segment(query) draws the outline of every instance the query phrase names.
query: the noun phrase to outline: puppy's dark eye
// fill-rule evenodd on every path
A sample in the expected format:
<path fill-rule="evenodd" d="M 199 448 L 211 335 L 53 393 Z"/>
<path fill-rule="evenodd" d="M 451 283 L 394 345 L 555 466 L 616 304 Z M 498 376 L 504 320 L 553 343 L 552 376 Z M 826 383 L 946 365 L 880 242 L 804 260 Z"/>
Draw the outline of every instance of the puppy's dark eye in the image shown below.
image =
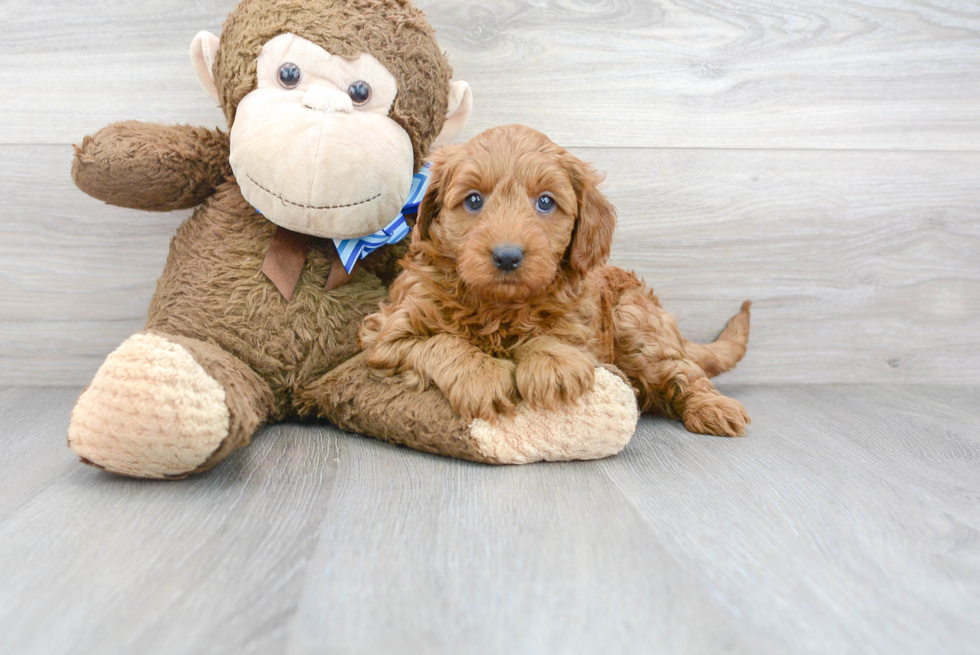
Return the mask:
<path fill-rule="evenodd" d="M 299 85 L 302 76 L 300 68 L 295 64 L 287 62 L 281 65 L 278 71 L 278 80 L 281 86 L 287 89 L 292 89 Z"/>
<path fill-rule="evenodd" d="M 372 92 L 370 85 L 364 81 L 356 81 L 350 85 L 347 91 L 354 105 L 360 106 L 365 104 L 370 100 Z"/>
<path fill-rule="evenodd" d="M 542 195 L 538 200 L 536 204 L 537 210 L 542 213 L 549 213 L 555 209 L 556 203 L 552 197 L 547 195 Z"/>
<path fill-rule="evenodd" d="M 473 191 L 464 201 L 464 207 L 471 212 L 477 212 L 481 210 L 484 204 L 484 200 L 481 194 Z"/>

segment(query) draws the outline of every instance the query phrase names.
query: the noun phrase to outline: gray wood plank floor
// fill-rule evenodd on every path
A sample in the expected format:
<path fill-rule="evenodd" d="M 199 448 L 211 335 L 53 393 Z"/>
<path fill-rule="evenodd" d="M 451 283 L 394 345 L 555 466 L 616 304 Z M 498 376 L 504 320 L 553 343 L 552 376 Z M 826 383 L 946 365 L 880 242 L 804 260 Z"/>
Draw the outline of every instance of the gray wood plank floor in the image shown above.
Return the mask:
<path fill-rule="evenodd" d="M 744 402 L 755 419 L 747 439 L 695 437 L 669 421 L 645 417 L 633 442 L 620 457 L 598 462 L 497 469 L 432 457 L 319 426 L 275 425 L 213 473 L 181 483 L 153 483 L 116 478 L 78 464 L 63 443 L 76 388 L 0 388 L 0 642 L 1 653 L 752 653 L 979 653 L 980 622 L 980 388 L 920 386 L 726 386 L 723 390 Z"/>

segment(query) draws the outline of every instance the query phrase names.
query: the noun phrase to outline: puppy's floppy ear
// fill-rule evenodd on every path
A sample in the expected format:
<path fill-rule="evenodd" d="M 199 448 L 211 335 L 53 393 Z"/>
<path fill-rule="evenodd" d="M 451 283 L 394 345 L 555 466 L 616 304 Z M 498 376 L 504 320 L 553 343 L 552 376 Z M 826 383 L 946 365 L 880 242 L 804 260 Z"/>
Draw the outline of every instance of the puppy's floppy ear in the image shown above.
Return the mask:
<path fill-rule="evenodd" d="M 598 186 L 604 180 L 604 176 L 596 171 L 593 167 L 570 154 L 566 154 L 565 164 L 575 189 L 578 203 L 578 212 L 574 231 L 567 255 L 568 262 L 575 271 L 582 275 L 606 263 L 610 254 L 616 222 L 616 210 L 599 190 Z"/>
<path fill-rule="evenodd" d="M 441 210 L 445 194 L 445 186 L 450 176 L 451 163 L 455 154 L 459 149 L 458 145 L 440 148 L 431 158 L 432 164 L 429 185 L 420 205 L 412 237 L 413 243 L 429 240 L 431 226 L 438 216 Z"/>

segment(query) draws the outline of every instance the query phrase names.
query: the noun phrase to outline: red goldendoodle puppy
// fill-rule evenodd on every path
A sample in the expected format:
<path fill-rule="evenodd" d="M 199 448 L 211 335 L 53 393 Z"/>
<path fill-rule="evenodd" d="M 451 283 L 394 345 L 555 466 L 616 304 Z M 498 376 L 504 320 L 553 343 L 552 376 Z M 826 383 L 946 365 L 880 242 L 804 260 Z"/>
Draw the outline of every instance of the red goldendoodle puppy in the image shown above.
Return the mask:
<path fill-rule="evenodd" d="M 436 384 L 463 418 L 493 420 L 500 413 L 512 413 L 519 396 L 533 407 L 557 409 L 591 389 L 597 364 L 613 364 L 625 373 L 636 388 L 642 409 L 682 420 L 689 431 L 707 434 L 741 436 L 750 420 L 742 404 L 719 393 L 708 378 L 732 368 L 744 356 L 749 330 L 749 302 L 745 303 L 715 343 L 706 346 L 684 340 L 674 318 L 662 309 L 657 298 L 634 274 L 605 264 L 610 252 L 616 218 L 615 210 L 596 188 L 601 179 L 594 169 L 529 127 L 509 126 L 488 130 L 464 145 L 444 148 L 433 159 L 431 186 L 422 204 L 403 271 L 391 289 L 391 302 L 364 321 L 360 337 L 370 365 L 415 377 L 420 385 Z"/>

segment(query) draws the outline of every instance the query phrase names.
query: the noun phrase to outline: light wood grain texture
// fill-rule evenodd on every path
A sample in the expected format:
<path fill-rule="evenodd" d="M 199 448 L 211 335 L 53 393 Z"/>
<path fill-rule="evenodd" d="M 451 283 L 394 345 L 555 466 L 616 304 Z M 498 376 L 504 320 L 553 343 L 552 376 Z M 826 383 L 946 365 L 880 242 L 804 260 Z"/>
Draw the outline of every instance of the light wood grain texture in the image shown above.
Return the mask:
<path fill-rule="evenodd" d="M 608 191 L 623 216 L 613 261 L 643 273 L 692 339 L 710 340 L 744 298 L 756 300 L 750 356 L 727 378 L 730 382 L 980 382 L 980 148 L 980 4 L 913 0 L 798 3 L 718 1 L 695 3 L 624 2 L 485 3 L 421 1 L 458 71 L 476 90 L 477 109 L 464 138 L 492 125 L 516 121 L 533 125 L 609 172 Z M 186 47 L 197 29 L 219 30 L 233 0 L 91 0 L 73 3 L 11 0 L 0 5 L 0 372 L 0 381 L 19 384 L 85 383 L 116 344 L 140 328 L 172 234 L 187 212 L 158 216 L 103 206 L 74 190 L 68 177 L 70 143 L 114 120 L 135 119 L 214 125 L 223 122 L 192 77 Z"/>
<path fill-rule="evenodd" d="M 878 382 L 895 381 L 980 382 L 980 187 L 977 183 L 980 155 L 969 153 L 922 153 L 577 149 L 576 153 L 608 172 L 607 193 L 620 209 L 620 224 L 612 261 L 644 275 L 691 339 L 711 340 L 746 297 L 755 300 L 749 356 L 726 379 L 731 382 Z M 149 300 L 166 257 L 169 239 L 187 212 L 161 215 L 108 207 L 74 189 L 67 173 L 71 150 L 64 146 L 0 146 L 0 315 L 0 379 L 12 384 L 87 383 L 105 356 L 129 335 L 141 329 Z"/>
<path fill-rule="evenodd" d="M 978 149 L 980 139 L 980 5 L 967 1 L 920 0 L 791 2 L 719 0 L 692 3 L 614 0 L 545 2 L 426 0 L 420 3 L 435 26 L 459 77 L 472 83 L 478 103 L 469 135 L 500 123 L 521 122 L 542 129 L 569 146 L 624 147 L 849 148 L 940 150 Z M 82 0 L 78 2 L 7 0 L 0 9 L 0 143 L 68 143 L 114 120 L 135 119 L 215 125 L 224 123 L 194 81 L 186 51 L 197 30 L 218 32 L 233 0 Z"/>
<path fill-rule="evenodd" d="M 724 387 L 724 391 L 744 402 L 755 419 L 746 439 L 734 440 L 691 435 L 675 422 L 646 417 L 622 456 L 599 462 L 497 469 L 429 456 L 322 427 L 277 426 L 213 472 L 185 483 L 153 483 L 120 479 L 77 464 L 63 443 L 68 414 L 78 389 L 0 389 L 0 653 L 391 653 L 673 653 L 961 655 L 976 653 L 980 626 L 980 473 L 980 387 L 876 386 Z"/>
<path fill-rule="evenodd" d="M 222 475 L 197 478 L 187 484 L 171 485 L 114 478 L 78 463 L 65 444 L 68 416 L 79 389 L 35 390 L 0 389 L 0 470 L 3 478 L 0 499 L 0 652 L 13 655 L 44 653 L 218 653 L 280 653 L 286 637 L 287 618 L 294 613 L 321 518 L 326 508 L 337 469 L 334 441 L 325 435 L 291 438 L 303 430 L 287 426 L 269 429 L 249 450 L 247 459 L 234 459 Z"/>
<path fill-rule="evenodd" d="M 952 0 L 630 2 L 623 0 L 536 2 L 421 1 L 458 73 L 474 87 L 477 108 L 464 138 L 496 124 L 531 124 L 610 173 L 606 189 L 622 214 L 613 261 L 643 273 L 692 339 L 710 339 L 744 298 L 755 299 L 750 355 L 721 385 L 754 416 L 747 440 L 690 436 L 676 423 L 646 417 L 623 455 L 602 462 L 495 469 L 423 455 L 324 427 L 276 425 L 211 474 L 174 485 L 128 481 L 81 466 L 64 445 L 69 413 L 80 388 L 0 388 L 0 653 L 532 653 L 977 654 L 980 618 L 980 386 L 940 387 L 937 382 L 980 382 L 980 3 Z M 158 215 L 106 207 L 73 189 L 68 174 L 72 142 L 116 119 L 222 125 L 191 73 L 186 47 L 198 29 L 218 31 L 234 0 L 5 0 L 0 12 L 0 384 L 85 384 L 109 351 L 141 326 L 171 235 L 188 212 Z M 732 387 L 734 382 L 920 382 L 916 386 Z"/>
<path fill-rule="evenodd" d="M 611 261 L 643 274 L 692 339 L 712 340 L 743 299 L 754 299 L 749 355 L 726 380 L 730 382 L 876 382 L 893 381 L 980 382 L 980 186 L 977 182 L 978 154 L 927 153 L 592 150 L 578 153 L 609 171 L 608 193 L 619 208 L 621 220 Z"/>
<path fill-rule="evenodd" d="M 734 448 L 714 440 L 708 447 L 694 439 L 661 440 L 636 438 L 624 460 L 602 464 L 605 471 L 656 534 L 678 568 L 697 570 L 700 579 L 713 588 L 715 601 L 736 617 L 744 630 L 766 635 L 778 652 L 977 653 L 975 636 L 980 628 L 976 618 L 939 609 L 978 603 L 980 552 L 974 539 L 980 487 L 976 390 L 957 396 L 966 402 L 924 400 L 916 387 L 825 387 L 744 388 L 729 391 L 748 406 L 753 417 L 752 438 Z M 702 493 L 678 493 L 677 484 L 704 485 Z M 943 556 L 933 551 L 937 534 L 944 535 Z M 659 476 L 648 474 L 656 460 Z M 811 609 L 796 613 L 801 604 Z"/>

